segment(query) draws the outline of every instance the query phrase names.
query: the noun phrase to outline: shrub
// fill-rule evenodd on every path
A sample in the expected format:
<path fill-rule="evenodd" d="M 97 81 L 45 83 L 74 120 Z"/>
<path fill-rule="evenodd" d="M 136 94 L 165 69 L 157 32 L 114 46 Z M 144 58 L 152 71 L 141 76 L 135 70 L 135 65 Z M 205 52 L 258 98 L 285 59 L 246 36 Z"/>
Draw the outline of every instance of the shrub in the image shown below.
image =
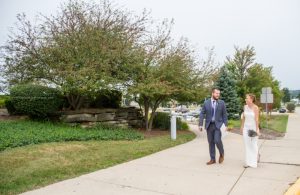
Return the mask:
<path fill-rule="evenodd" d="M 0 108 L 4 108 L 5 106 L 5 101 L 9 99 L 9 96 L 5 95 L 0 95 Z"/>
<path fill-rule="evenodd" d="M 43 86 L 30 84 L 26 84 L 22 85 L 17 85 L 10 90 L 11 100 L 13 105 L 16 110 L 16 112 L 26 114 L 32 118 L 39 119 L 44 119 L 52 115 L 60 109 L 63 100 L 60 92 L 56 89 Z"/>
<path fill-rule="evenodd" d="M 5 106 L 9 114 L 12 115 L 21 114 L 19 113 L 18 113 L 11 100 L 12 99 L 9 99 L 5 100 Z"/>
<path fill-rule="evenodd" d="M 32 121 L 25 120 L 23 121 L 0 121 L 1 130 L 0 133 L 0 151 L 7 148 L 11 148 L 33 144 L 53 142 L 76 141 L 99 140 L 140 140 L 144 138 L 142 134 L 132 129 L 128 128 L 122 128 L 114 126 L 103 125 L 99 124 L 94 127 L 88 129 L 84 129 L 78 126 L 72 127 L 70 125 L 59 123 Z"/>
<path fill-rule="evenodd" d="M 169 113 L 157 112 L 153 121 L 153 127 L 156 128 L 164 130 L 170 130 L 170 115 Z M 177 129 L 182 130 L 188 130 L 189 128 L 188 124 L 185 122 L 184 122 L 179 118 L 177 118 L 176 121 L 176 125 Z"/>
<path fill-rule="evenodd" d="M 90 104 L 90 107 L 95 108 L 119 108 L 121 104 L 122 97 L 122 93 L 120 91 L 114 90 L 100 90 L 94 99 Z"/>
<path fill-rule="evenodd" d="M 287 103 L 287 106 L 286 107 L 289 112 L 294 112 L 295 111 L 295 107 L 296 107 L 295 103 L 291 102 Z"/>
<path fill-rule="evenodd" d="M 188 124 L 180 119 L 177 119 L 177 129 L 182 130 L 189 130 L 189 128 Z"/>

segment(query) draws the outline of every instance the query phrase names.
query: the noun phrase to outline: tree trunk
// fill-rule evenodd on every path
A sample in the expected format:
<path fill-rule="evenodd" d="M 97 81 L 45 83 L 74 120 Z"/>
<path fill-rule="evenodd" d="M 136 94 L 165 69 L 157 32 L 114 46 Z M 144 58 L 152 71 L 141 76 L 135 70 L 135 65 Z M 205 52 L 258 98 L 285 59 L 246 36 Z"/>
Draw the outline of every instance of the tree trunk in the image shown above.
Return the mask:
<path fill-rule="evenodd" d="M 71 95 L 67 95 L 67 98 L 72 110 L 77 110 L 81 108 L 81 107 L 84 99 L 85 98 L 80 95 L 73 95 L 69 94 Z"/>
<path fill-rule="evenodd" d="M 155 110 L 153 109 L 151 113 L 151 115 L 149 121 L 149 131 L 153 130 L 152 129 L 153 121 L 155 116 L 156 108 Z"/>
<path fill-rule="evenodd" d="M 151 116 L 150 117 L 148 126 L 148 130 L 150 131 L 152 130 L 153 122 L 155 115 L 156 111 L 158 107 L 161 102 L 161 99 L 163 98 L 158 98 L 155 102 L 152 108 Z"/>
<path fill-rule="evenodd" d="M 149 114 L 149 104 L 148 100 L 145 100 L 144 98 L 144 105 L 145 113 L 144 117 L 145 121 L 145 127 L 148 132 L 149 129 L 148 122 L 149 122 L 148 118 Z"/>

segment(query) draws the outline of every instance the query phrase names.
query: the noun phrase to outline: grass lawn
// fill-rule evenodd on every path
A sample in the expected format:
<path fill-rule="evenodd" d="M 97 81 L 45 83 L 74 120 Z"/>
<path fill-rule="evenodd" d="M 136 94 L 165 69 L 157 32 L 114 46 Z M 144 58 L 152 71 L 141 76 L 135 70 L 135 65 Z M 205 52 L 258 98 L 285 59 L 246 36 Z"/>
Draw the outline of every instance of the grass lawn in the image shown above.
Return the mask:
<path fill-rule="evenodd" d="M 129 140 L 102 140 L 80 141 L 57 142 L 37 144 L 13 148 L 8 148 L 0 152 L 0 194 L 16 194 L 37 188 L 66 179 L 75 177 L 87 173 L 112 166 L 124 162 L 139 158 L 164 149 L 192 140 L 195 136 L 192 132 L 179 133 L 176 141 L 172 141 L 168 135 L 143 139 Z"/>
<path fill-rule="evenodd" d="M 273 115 L 268 117 L 268 129 L 276 131 L 281 133 L 285 133 L 286 131 L 288 119 L 288 115 L 286 114 L 281 114 L 279 115 Z M 240 120 L 230 120 L 229 123 L 229 127 L 232 128 L 240 128 L 241 122 Z M 262 128 L 267 128 L 267 125 L 265 117 L 262 117 L 261 120 L 261 124 L 260 124 Z"/>

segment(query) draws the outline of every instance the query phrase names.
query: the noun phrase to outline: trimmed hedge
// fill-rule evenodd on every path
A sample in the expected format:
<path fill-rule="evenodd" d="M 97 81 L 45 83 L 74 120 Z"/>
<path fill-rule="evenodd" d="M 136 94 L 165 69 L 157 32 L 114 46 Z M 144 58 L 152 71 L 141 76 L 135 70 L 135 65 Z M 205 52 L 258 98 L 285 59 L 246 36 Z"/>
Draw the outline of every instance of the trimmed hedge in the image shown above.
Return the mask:
<path fill-rule="evenodd" d="M 56 89 L 38 85 L 30 84 L 25 84 L 23 85 L 17 85 L 10 89 L 11 102 L 17 113 L 21 113 L 29 116 L 35 119 L 44 119 L 52 115 L 60 109 L 62 105 L 63 101 L 60 91 Z M 8 101 L 8 106 L 10 103 Z"/>
<path fill-rule="evenodd" d="M 33 144 L 52 142 L 76 141 L 99 140 L 140 140 L 144 138 L 142 134 L 132 129 L 98 124 L 97 126 L 88 129 L 84 129 L 79 126 L 72 127 L 66 124 L 59 123 L 43 122 L 25 120 L 23 121 L 0 121 L 0 151 L 7 148 L 11 148 Z"/>
<path fill-rule="evenodd" d="M 18 113 L 11 100 L 12 99 L 8 99 L 6 100 L 5 101 L 5 106 L 7 110 L 10 115 L 15 115 L 20 114 L 22 113 Z"/>
<path fill-rule="evenodd" d="M 157 112 L 153 121 L 153 127 L 156 128 L 164 130 L 170 130 L 170 115 L 169 113 Z M 177 129 L 182 130 L 188 130 L 189 128 L 188 124 L 180 119 L 181 118 L 177 118 L 176 121 L 176 125 Z"/>

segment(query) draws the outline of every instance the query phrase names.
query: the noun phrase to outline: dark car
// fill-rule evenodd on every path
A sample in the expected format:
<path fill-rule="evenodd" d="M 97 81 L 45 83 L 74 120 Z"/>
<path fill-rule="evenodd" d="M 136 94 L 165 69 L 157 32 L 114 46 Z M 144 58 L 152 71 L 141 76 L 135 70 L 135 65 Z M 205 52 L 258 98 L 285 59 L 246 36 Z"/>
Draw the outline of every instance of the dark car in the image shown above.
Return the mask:
<path fill-rule="evenodd" d="M 280 108 L 279 111 L 279 113 L 286 113 L 287 110 L 284 108 Z"/>

